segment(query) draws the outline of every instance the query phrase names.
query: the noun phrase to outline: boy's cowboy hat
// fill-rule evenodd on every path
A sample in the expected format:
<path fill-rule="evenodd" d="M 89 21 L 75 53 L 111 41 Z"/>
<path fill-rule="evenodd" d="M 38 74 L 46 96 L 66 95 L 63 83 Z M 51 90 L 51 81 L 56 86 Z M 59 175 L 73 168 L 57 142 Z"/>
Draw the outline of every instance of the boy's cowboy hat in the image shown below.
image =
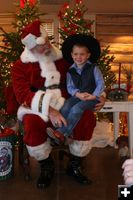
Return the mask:
<path fill-rule="evenodd" d="M 88 59 L 93 63 L 95 63 L 98 59 L 100 56 L 101 51 L 99 42 L 98 41 L 98 40 L 91 36 L 83 34 L 76 34 L 68 36 L 68 38 L 63 42 L 62 47 L 62 51 L 64 59 L 71 64 L 73 63 L 73 60 L 71 56 L 72 49 L 75 44 L 79 44 L 87 47 L 89 50 L 91 54 L 90 58 Z"/>

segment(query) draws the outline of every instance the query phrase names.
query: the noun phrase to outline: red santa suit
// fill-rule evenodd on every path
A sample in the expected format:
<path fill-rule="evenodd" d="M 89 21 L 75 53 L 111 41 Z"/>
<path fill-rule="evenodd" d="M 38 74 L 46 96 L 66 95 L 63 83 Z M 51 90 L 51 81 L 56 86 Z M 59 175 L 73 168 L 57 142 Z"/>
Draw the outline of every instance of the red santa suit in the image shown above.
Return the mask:
<path fill-rule="evenodd" d="M 44 70 L 46 63 L 44 64 L 43 57 L 39 57 L 34 55 L 26 46 L 24 51 L 21 56 L 20 60 L 15 63 L 12 69 L 12 79 L 14 92 L 17 100 L 20 106 L 18 114 L 18 117 L 21 118 L 24 126 L 24 130 L 25 134 L 24 137 L 24 141 L 26 144 L 29 154 L 39 161 L 48 158 L 52 148 L 50 141 L 47 137 L 46 128 L 50 126 L 52 122 L 46 122 L 43 118 L 43 110 L 46 108 L 43 104 L 43 99 L 45 96 L 45 91 L 43 90 L 44 86 L 45 80 L 44 76 L 45 70 Z M 74 138 L 73 142 L 69 145 L 70 153 L 75 156 L 83 157 L 87 155 L 91 148 L 90 139 L 92 136 L 93 130 L 95 126 L 95 118 L 94 114 L 90 111 L 86 111 L 80 121 L 77 125 L 74 130 Z M 58 54 L 55 57 L 54 62 L 57 68 L 61 75 L 61 84 L 60 86 L 62 91 L 62 95 L 67 99 L 66 86 L 65 82 L 66 78 L 66 73 L 69 66 L 61 56 L 60 52 L 57 53 L 53 46 L 53 51 Z M 42 105 L 40 109 L 40 101 Z M 27 108 L 28 112 L 25 112 Z M 31 110 L 31 112 L 28 111 Z"/>

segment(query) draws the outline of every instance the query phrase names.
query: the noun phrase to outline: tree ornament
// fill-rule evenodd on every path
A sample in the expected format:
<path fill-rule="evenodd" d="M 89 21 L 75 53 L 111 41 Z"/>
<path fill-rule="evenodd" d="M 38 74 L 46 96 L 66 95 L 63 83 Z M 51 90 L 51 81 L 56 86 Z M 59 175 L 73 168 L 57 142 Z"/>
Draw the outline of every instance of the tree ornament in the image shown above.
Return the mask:
<path fill-rule="evenodd" d="M 28 3 L 32 6 L 34 6 L 36 4 L 36 0 L 20 0 L 20 7 L 23 9 L 24 8 L 26 3 Z"/>
<path fill-rule="evenodd" d="M 23 8 L 25 7 L 25 2 L 26 4 L 27 0 L 20 0 L 20 7 Z"/>

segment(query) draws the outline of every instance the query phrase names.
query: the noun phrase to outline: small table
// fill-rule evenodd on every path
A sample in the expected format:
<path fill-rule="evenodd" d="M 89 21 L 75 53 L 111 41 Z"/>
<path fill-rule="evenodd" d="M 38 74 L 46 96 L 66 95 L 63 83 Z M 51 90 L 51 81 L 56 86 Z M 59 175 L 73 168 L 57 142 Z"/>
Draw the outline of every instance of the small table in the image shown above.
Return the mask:
<path fill-rule="evenodd" d="M 102 112 L 113 112 L 113 116 L 114 130 L 114 145 L 116 145 L 115 140 L 116 142 L 116 140 L 119 135 L 119 113 L 122 112 L 127 112 L 128 114 L 128 131 L 129 143 L 129 147 L 130 157 L 133 158 L 133 102 L 127 101 L 106 101 L 104 107 L 99 111 Z"/>

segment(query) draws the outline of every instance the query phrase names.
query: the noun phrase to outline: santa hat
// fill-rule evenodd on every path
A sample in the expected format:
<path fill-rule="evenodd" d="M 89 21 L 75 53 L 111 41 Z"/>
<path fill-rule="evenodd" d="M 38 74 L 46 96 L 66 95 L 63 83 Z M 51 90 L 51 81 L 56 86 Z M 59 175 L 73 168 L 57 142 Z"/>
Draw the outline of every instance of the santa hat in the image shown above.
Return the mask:
<path fill-rule="evenodd" d="M 89 60 L 93 63 L 95 63 L 98 59 L 100 56 L 101 50 L 100 45 L 98 41 L 98 40 L 93 37 L 89 35 L 81 34 L 75 34 L 68 36 L 62 45 L 62 51 L 64 59 L 66 59 L 71 65 L 73 62 L 73 60 L 71 54 L 73 47 L 73 46 L 77 44 L 85 46 L 88 48 L 91 54 Z"/>
<path fill-rule="evenodd" d="M 21 39 L 22 43 L 26 46 L 24 47 L 28 47 L 26 48 L 29 49 L 29 50 L 33 48 L 37 45 L 43 45 L 45 42 L 47 37 L 48 37 L 47 33 L 44 28 L 41 24 L 40 20 L 36 20 L 26 26 L 25 27 L 22 31 Z"/>

